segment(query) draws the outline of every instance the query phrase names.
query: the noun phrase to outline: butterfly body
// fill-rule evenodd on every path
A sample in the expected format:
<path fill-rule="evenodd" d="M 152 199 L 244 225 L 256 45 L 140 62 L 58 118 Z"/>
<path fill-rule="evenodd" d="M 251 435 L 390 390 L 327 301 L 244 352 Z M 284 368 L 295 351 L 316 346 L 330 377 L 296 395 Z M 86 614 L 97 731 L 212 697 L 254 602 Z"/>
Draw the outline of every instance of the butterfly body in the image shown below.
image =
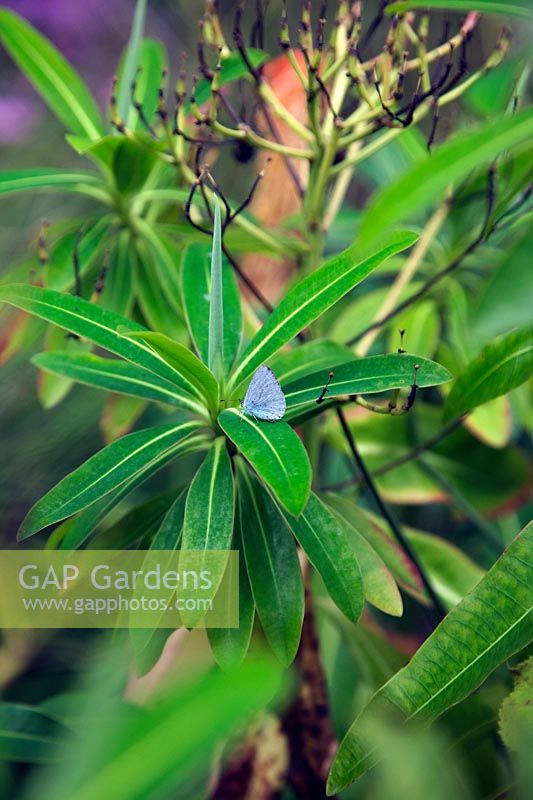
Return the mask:
<path fill-rule="evenodd" d="M 241 404 L 244 411 L 256 419 L 273 422 L 281 419 L 286 412 L 286 403 L 284 395 L 276 376 L 268 366 L 262 365 L 257 369 L 252 378 L 244 399 Z"/>

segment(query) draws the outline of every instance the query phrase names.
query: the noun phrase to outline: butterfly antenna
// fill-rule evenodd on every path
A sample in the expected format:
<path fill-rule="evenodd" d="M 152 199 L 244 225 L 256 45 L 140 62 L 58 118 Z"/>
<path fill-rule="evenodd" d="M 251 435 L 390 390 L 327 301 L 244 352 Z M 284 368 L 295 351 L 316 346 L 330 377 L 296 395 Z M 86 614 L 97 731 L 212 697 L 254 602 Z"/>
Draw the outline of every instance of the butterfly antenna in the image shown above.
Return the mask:
<path fill-rule="evenodd" d="M 329 374 L 328 379 L 319 396 L 316 401 L 317 404 L 321 404 L 323 402 L 328 391 L 329 386 L 334 376 L 334 372 L 330 371 Z"/>

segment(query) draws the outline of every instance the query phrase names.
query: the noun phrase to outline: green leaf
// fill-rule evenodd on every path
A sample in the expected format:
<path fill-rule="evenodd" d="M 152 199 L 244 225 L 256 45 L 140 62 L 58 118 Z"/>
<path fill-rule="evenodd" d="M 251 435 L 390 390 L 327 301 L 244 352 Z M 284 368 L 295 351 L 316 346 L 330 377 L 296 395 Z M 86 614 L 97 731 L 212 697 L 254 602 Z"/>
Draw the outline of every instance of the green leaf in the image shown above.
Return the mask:
<path fill-rule="evenodd" d="M 216 195 L 214 196 L 215 203 L 213 237 L 211 263 L 211 273 L 209 310 L 208 366 L 213 374 L 221 381 L 224 376 L 224 317 L 222 271 L 221 230 L 221 223 L 220 204 Z"/>
<path fill-rule="evenodd" d="M 452 608 L 464 598 L 477 584 L 484 576 L 484 571 L 459 549 L 441 537 L 409 528 L 404 526 L 404 533 L 424 568 L 431 584 L 441 600 L 448 608 Z"/>
<path fill-rule="evenodd" d="M 227 451 L 225 437 L 219 437 L 215 441 L 207 457 L 197 473 L 188 492 L 185 513 L 182 550 L 224 550 L 230 547 L 233 531 L 234 507 L 234 489 L 231 462 Z"/>
<path fill-rule="evenodd" d="M 398 179 L 380 191 L 367 209 L 357 242 L 358 247 L 381 239 L 383 233 L 407 217 L 411 217 L 423 209 L 430 208 L 440 201 L 446 188 L 455 181 L 464 179 L 469 170 L 486 165 L 505 150 L 525 142 L 533 136 L 533 117 L 528 110 L 503 119 L 499 119 L 477 126 L 466 129 L 435 149 L 427 159 L 416 164 Z"/>
<path fill-rule="evenodd" d="M 140 141 L 122 136 L 114 151 L 112 169 L 118 191 L 122 195 L 129 195 L 141 189 L 151 172 L 156 162 L 157 157 L 153 150 Z"/>
<path fill-rule="evenodd" d="M 52 44 L 27 22 L 16 14 L 4 8 L 0 10 L 0 40 L 13 59 L 39 92 L 51 109 L 71 131 L 95 140 L 105 133 L 100 113 L 89 91 L 79 76 Z"/>
<path fill-rule="evenodd" d="M 119 115 L 122 120 L 126 120 L 131 106 L 131 85 L 135 78 L 139 62 L 139 51 L 143 35 L 145 23 L 147 0 L 137 0 L 135 8 L 129 40 L 126 49 L 123 67 L 120 73 L 116 92 L 117 96 L 117 108 Z"/>
<path fill-rule="evenodd" d="M 148 121 L 152 121 L 158 106 L 159 92 L 163 69 L 168 62 L 168 58 L 164 47 L 160 41 L 151 39 L 143 39 L 140 44 L 138 55 L 139 72 L 137 77 L 136 100 L 141 103 L 145 117 Z M 139 113 L 135 108 L 130 107 L 126 120 L 126 126 L 129 130 L 146 132 L 146 127 L 140 118 Z"/>
<path fill-rule="evenodd" d="M 0 761 L 8 761 L 34 763 L 46 763 L 57 759 L 57 748 L 67 733 L 67 729 L 62 725 L 42 711 L 29 705 L 0 702 Z"/>
<path fill-rule="evenodd" d="M 210 264 L 210 248 L 205 245 L 195 244 L 186 249 L 182 263 L 181 284 L 183 303 L 189 332 L 197 353 L 204 363 L 208 363 L 210 299 L 211 287 Z M 238 287 L 232 267 L 223 256 L 222 265 L 224 324 L 224 360 L 226 372 L 232 367 L 242 339 L 242 314 Z"/>
<path fill-rule="evenodd" d="M 531 377 L 533 370 L 533 328 L 529 327 L 509 334 L 500 340 L 488 344 L 457 379 L 446 401 L 444 412 L 444 419 L 449 420 L 510 391 Z"/>
<path fill-rule="evenodd" d="M 34 356 L 32 362 L 41 369 L 56 375 L 62 376 L 87 385 L 118 393 L 179 406 L 181 403 L 175 385 L 131 363 L 116 359 L 104 358 L 87 353 L 59 351 L 48 351 Z"/>
<path fill-rule="evenodd" d="M 359 531 L 353 519 L 352 504 L 345 498 L 331 494 L 323 498 L 345 530 L 346 534 L 354 549 L 360 569 L 363 583 L 364 593 L 366 600 L 384 613 L 399 617 L 402 616 L 403 610 L 402 598 L 395 580 L 391 573 L 379 555 Z"/>
<path fill-rule="evenodd" d="M 98 189 L 102 192 L 106 191 L 103 183 L 93 174 L 52 168 L 35 168 L 25 170 L 7 171 L 0 173 L 0 195 L 25 191 L 46 190 L 56 190 L 86 194 L 90 194 L 93 187 Z"/>
<path fill-rule="evenodd" d="M 409 233 L 396 233 L 383 237 L 381 246 L 365 257 L 361 257 L 361 247 L 355 245 L 335 257 L 291 288 L 249 344 L 231 378 L 230 385 L 234 389 L 247 378 L 252 372 L 286 344 L 380 265 L 388 257 L 409 247 L 416 241 L 416 235 Z"/>
<path fill-rule="evenodd" d="M 234 519 L 234 483 L 231 462 L 227 449 L 225 437 L 220 437 L 215 440 L 209 453 L 193 480 L 187 495 L 179 567 L 180 571 L 191 569 L 201 572 L 196 557 L 188 555 L 187 551 L 229 551 L 232 542 Z M 211 568 L 212 588 L 204 597 L 212 599 L 221 583 L 228 560 L 221 557 Z M 185 623 L 196 619 L 195 612 L 190 616 L 181 613 Z"/>
<path fill-rule="evenodd" d="M 434 9 L 443 9 L 460 12 L 467 12 L 472 11 L 473 7 L 470 0 L 402 0 L 388 5 L 386 10 L 388 14 L 403 13 L 412 8 Z M 506 16 L 510 15 L 533 20 L 533 13 L 526 0 L 476 0 L 475 9 L 482 14 L 496 14 Z"/>
<path fill-rule="evenodd" d="M 369 746 L 365 734 L 365 720 L 371 720 L 376 710 L 393 709 L 409 719 L 419 720 L 427 724 L 475 690 L 500 663 L 528 644 L 531 639 L 532 608 L 530 583 L 531 573 L 531 550 L 533 543 L 533 524 L 529 524 L 514 541 L 470 594 L 452 610 L 415 654 L 407 666 L 391 678 L 375 695 L 356 720 L 342 742 L 330 771 L 327 789 L 329 794 L 336 794 L 362 774 L 375 763 L 375 754 Z"/>
<path fill-rule="evenodd" d="M 233 408 L 222 411 L 218 418 L 218 423 L 222 429 L 238 448 L 242 454 L 272 491 L 280 502 L 290 513 L 298 515 L 306 505 L 309 496 L 311 481 L 311 468 L 306 450 L 297 434 L 283 421 L 272 423 L 257 421 Z"/>
<path fill-rule="evenodd" d="M 104 442 L 107 444 L 132 431 L 138 421 L 142 416 L 148 405 L 148 401 L 131 395 L 119 394 L 111 394 L 107 399 L 100 420 L 100 427 L 104 437 Z"/>
<path fill-rule="evenodd" d="M 96 260 L 102 258 L 104 246 L 108 244 L 112 223 L 112 215 L 105 215 L 89 226 L 82 226 L 68 232 L 53 243 L 49 249 L 49 259 L 46 271 L 46 288 L 61 291 L 65 291 L 74 287 L 75 279 L 73 264 L 73 253 L 77 250 L 79 266 L 79 274 L 82 279 L 82 288 L 84 283 L 89 282 L 88 274 L 92 272 Z M 98 272 L 101 268 L 99 263 Z M 92 285 L 89 291 L 92 292 Z"/>
<path fill-rule="evenodd" d="M 533 250 L 533 232 L 529 231 L 508 250 L 506 249 L 495 271 L 491 276 L 487 284 L 481 292 L 476 305 L 469 319 L 469 326 L 476 337 L 480 338 L 482 343 L 492 336 L 503 334 L 517 327 L 528 325 L 531 319 L 531 304 L 530 299 L 533 295 L 533 270 L 530 269 L 531 257 Z"/>
<path fill-rule="evenodd" d="M 256 478 L 243 463 L 239 461 L 239 493 L 242 534 L 246 566 L 257 611 L 264 633 L 277 658 L 287 667 L 294 659 L 299 644 L 304 612 L 304 591 L 301 571 L 293 537 L 278 509 Z"/>
<path fill-rule="evenodd" d="M 298 518 L 283 513 L 286 521 L 311 563 L 320 575 L 331 598 L 347 618 L 356 623 L 360 616 L 363 606 L 363 583 L 356 555 L 344 529 L 333 514 L 315 494 L 311 493 L 309 501 Z"/>
<path fill-rule="evenodd" d="M 124 333 L 124 335 L 133 338 L 140 338 L 145 342 L 171 366 L 190 386 L 189 392 L 196 394 L 200 393 L 215 411 L 218 409 L 219 395 L 219 389 L 218 384 L 212 372 L 187 348 L 163 334 L 147 332 Z"/>
<path fill-rule="evenodd" d="M 135 475 L 159 455 L 171 448 L 182 439 L 197 431 L 201 425 L 193 421 L 176 425 L 169 425 L 149 428 L 129 434 L 105 447 L 67 476 L 34 505 L 23 520 L 18 534 L 19 540 L 23 540 L 49 525 L 64 519 L 96 501 Z"/>
<path fill-rule="evenodd" d="M 514 690 L 505 698 L 500 709 L 499 720 L 499 733 L 507 748 L 512 751 L 520 751 L 529 737 L 530 740 L 533 727 L 533 656 L 530 656 L 519 668 L 518 674 L 515 678 Z"/>
<path fill-rule="evenodd" d="M 422 603 L 429 604 L 429 600 L 426 595 L 415 565 L 406 555 L 384 522 L 379 518 L 364 511 L 354 502 L 344 497 L 327 493 L 326 500 L 342 513 L 343 517 L 350 522 L 378 555 L 402 590 Z"/>
<path fill-rule="evenodd" d="M 161 796 L 162 787 L 182 787 L 196 785 L 200 776 L 201 782 L 220 742 L 229 739 L 252 719 L 257 718 L 279 689 L 280 677 L 278 668 L 270 660 L 255 658 L 228 674 L 213 669 L 193 683 L 189 680 L 170 687 L 163 698 L 134 714 L 132 707 L 123 707 L 115 697 L 102 696 L 101 682 L 108 683 L 107 671 L 116 672 L 117 653 L 102 664 L 107 669 L 92 677 L 92 695 L 88 693 L 83 713 L 84 725 L 79 737 L 72 736 L 61 753 L 62 762 L 56 769 L 36 778 L 30 788 L 28 797 L 37 795 L 58 800 L 93 800 L 97 797 L 127 800 Z"/>
<path fill-rule="evenodd" d="M 146 466 L 114 490 L 90 505 L 74 517 L 57 528 L 52 536 L 54 548 L 59 541 L 60 549 L 76 549 L 82 545 L 101 521 L 116 507 L 118 503 L 149 478 L 177 457 L 207 449 L 210 445 L 210 440 L 205 436 L 200 434 L 190 436 L 180 441 L 174 446 L 150 461 Z"/>
<path fill-rule="evenodd" d="M 6 302 L 75 333 L 99 346 L 136 364 L 170 381 L 180 388 L 181 405 L 203 416 L 207 413 L 202 404 L 189 394 L 179 374 L 148 346 L 138 339 L 128 338 L 117 332 L 117 328 L 146 332 L 144 327 L 97 305 L 76 297 L 38 287 L 21 284 L 0 286 L 0 302 Z"/>
<path fill-rule="evenodd" d="M 396 388 L 405 388 L 413 385 L 414 375 L 414 365 L 420 365 L 416 377 L 417 385 L 421 387 L 437 385 L 450 380 L 452 376 L 445 368 L 434 362 L 417 356 L 395 353 L 382 356 L 372 356 L 337 365 L 332 363 L 328 368 L 306 376 L 284 387 L 285 396 L 288 409 L 316 400 L 320 395 L 328 379 L 330 370 L 334 373 L 326 395 L 327 399 L 340 395 L 353 394 L 374 393 Z"/>
<path fill-rule="evenodd" d="M 239 510 L 235 508 L 235 524 L 234 541 L 232 547 L 239 550 L 238 578 L 239 584 L 239 628 L 211 628 L 207 630 L 209 640 L 214 659 L 223 670 L 233 669 L 242 663 L 248 651 L 253 629 L 255 613 L 255 606 L 247 570 L 244 554 Z M 233 566 L 231 561 L 227 568 L 229 569 Z"/>

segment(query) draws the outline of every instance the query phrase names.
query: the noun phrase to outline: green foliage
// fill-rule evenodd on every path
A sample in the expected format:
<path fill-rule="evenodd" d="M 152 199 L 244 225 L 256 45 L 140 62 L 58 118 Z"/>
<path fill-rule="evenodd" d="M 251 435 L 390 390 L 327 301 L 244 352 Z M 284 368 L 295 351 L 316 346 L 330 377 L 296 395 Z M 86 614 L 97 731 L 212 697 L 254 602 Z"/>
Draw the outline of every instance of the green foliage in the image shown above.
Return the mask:
<path fill-rule="evenodd" d="M 100 113 L 92 97 L 82 80 L 54 47 L 22 18 L 7 9 L 0 9 L 0 40 L 16 63 L 38 90 L 55 114 L 72 132 L 86 136 L 92 140 L 97 140 L 104 132 Z"/>
<path fill-rule="evenodd" d="M 453 610 L 419 649 L 408 665 L 398 673 L 378 692 L 353 725 L 342 743 L 331 768 L 328 784 L 328 793 L 337 793 L 375 763 L 374 755 L 365 738 L 365 720 L 371 717 L 376 708 L 382 712 L 393 709 L 407 718 L 430 722 L 479 686 L 502 661 L 529 643 L 533 610 L 528 580 L 530 565 L 527 559 L 531 552 L 533 525 L 529 525 L 516 539 L 472 592 Z M 486 615 L 487 607 L 496 611 L 489 619 Z"/>

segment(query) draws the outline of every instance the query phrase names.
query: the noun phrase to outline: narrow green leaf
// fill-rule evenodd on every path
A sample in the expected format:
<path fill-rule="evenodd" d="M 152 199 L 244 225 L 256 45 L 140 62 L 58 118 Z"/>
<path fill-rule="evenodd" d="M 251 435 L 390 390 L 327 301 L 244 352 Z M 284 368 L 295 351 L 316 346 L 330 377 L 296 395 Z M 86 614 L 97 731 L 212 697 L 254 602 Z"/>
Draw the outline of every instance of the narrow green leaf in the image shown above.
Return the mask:
<path fill-rule="evenodd" d="M 235 526 L 234 539 L 232 547 L 239 550 L 239 562 L 238 567 L 239 573 L 239 628 L 211 628 L 207 630 L 209 640 L 213 656 L 220 667 L 225 670 L 233 669 L 242 663 L 248 651 L 253 629 L 255 613 L 255 607 L 244 555 L 239 511 L 238 506 L 235 510 Z M 232 562 L 229 563 L 228 570 L 232 567 Z"/>
<path fill-rule="evenodd" d="M 453 705 L 459 702 L 478 687 L 497 666 L 531 641 L 533 616 L 531 584 L 533 524 L 529 524 L 514 541 L 470 594 L 452 610 L 415 654 L 407 666 L 391 678 L 375 695 L 356 720 L 342 742 L 331 769 L 327 788 L 329 794 L 336 794 L 362 774 L 375 763 L 376 757 L 365 734 L 365 721 L 371 720 L 376 711 L 389 709 L 401 712 L 407 718 L 429 723 Z"/>
<path fill-rule="evenodd" d="M 279 511 L 256 477 L 251 475 L 245 463 L 239 462 L 239 493 L 241 526 L 246 566 L 258 615 L 266 637 L 272 649 L 284 666 L 290 665 L 294 659 L 299 644 L 304 612 L 304 591 L 301 571 L 292 534 Z"/>
<path fill-rule="evenodd" d="M 181 284 L 183 303 L 189 332 L 197 353 L 204 363 L 208 364 L 211 278 L 210 271 L 210 249 L 207 245 L 195 244 L 186 249 L 182 262 Z M 227 373 L 232 366 L 241 343 L 242 333 L 242 314 L 238 287 L 232 267 L 223 256 L 222 265 L 224 323 L 224 362 Z"/>
<path fill-rule="evenodd" d="M 130 331 L 147 331 L 144 327 L 97 305 L 74 296 L 23 284 L 12 284 L 0 286 L 0 302 L 6 302 L 75 333 L 99 346 L 136 364 L 170 381 L 180 388 L 181 405 L 205 417 L 207 413 L 202 404 L 189 394 L 179 374 L 147 345 L 139 339 L 128 338 L 116 331 L 120 328 Z"/>
<path fill-rule="evenodd" d="M 79 76 L 52 44 L 20 16 L 4 8 L 0 10 L 0 40 L 13 59 L 39 92 L 51 109 L 72 132 L 87 136 L 95 140 L 105 133 L 100 113 L 89 91 Z"/>
<path fill-rule="evenodd" d="M 219 395 L 219 389 L 218 384 L 212 372 L 187 348 L 163 334 L 148 332 L 132 332 L 123 335 L 133 338 L 140 338 L 144 341 L 182 376 L 185 381 L 190 384 L 191 393 L 200 394 L 210 405 L 213 410 L 218 409 Z"/>
<path fill-rule="evenodd" d="M 356 624 L 363 609 L 363 583 L 356 555 L 344 529 L 333 514 L 315 494 L 311 493 L 309 501 L 298 518 L 283 513 L 287 523 L 310 561 L 322 578 L 328 592 L 335 603 L 348 619 Z"/>
<path fill-rule="evenodd" d="M 450 183 L 464 179 L 468 171 L 487 164 L 505 150 L 528 141 L 533 134 L 533 116 L 528 110 L 503 119 L 499 119 L 474 127 L 469 127 L 435 149 L 427 159 L 416 164 L 399 178 L 380 191 L 367 209 L 358 240 L 358 246 L 366 245 L 382 238 L 384 232 L 404 219 L 432 206 L 439 202 Z"/>
<path fill-rule="evenodd" d="M 229 551 L 232 542 L 234 518 L 234 483 L 231 462 L 227 449 L 225 437 L 219 437 L 215 441 L 208 455 L 192 481 L 187 497 L 185 512 L 179 570 L 183 571 L 191 568 L 201 573 L 196 557 L 192 557 L 191 567 L 187 567 L 190 559 L 186 551 Z M 212 586 L 209 595 L 206 591 L 205 597 L 214 598 L 223 576 L 228 561 L 221 557 L 211 569 Z M 189 619 L 189 614 L 182 613 L 184 623 Z M 196 619 L 193 613 L 190 620 Z"/>
<path fill-rule="evenodd" d="M 451 609 L 465 597 L 477 584 L 484 577 L 484 571 L 467 556 L 464 552 L 441 537 L 413 529 L 408 527 L 404 527 L 404 532 L 425 570 L 429 580 L 437 594 L 446 607 Z"/>
<path fill-rule="evenodd" d="M 87 353 L 59 351 L 48 351 L 35 356 L 32 361 L 36 366 L 53 374 L 62 376 L 87 385 L 122 394 L 130 395 L 173 405 L 182 406 L 175 385 L 131 363 L 116 359 L 103 358 Z"/>
<path fill-rule="evenodd" d="M 77 225 L 51 244 L 49 251 L 49 258 L 46 270 L 46 288 L 61 291 L 71 290 L 74 286 L 75 276 L 73 265 L 73 252 L 77 249 L 79 265 L 79 273 L 82 280 L 82 289 L 88 274 L 94 269 L 96 260 L 102 258 L 104 247 L 108 245 L 112 227 L 112 215 L 105 215 L 100 217 L 92 224 L 80 227 Z M 97 269 L 99 273 L 101 266 L 101 262 Z"/>
<path fill-rule="evenodd" d="M 46 190 L 55 190 L 85 194 L 90 194 L 92 187 L 99 188 L 102 192 L 106 191 L 104 184 L 94 175 L 88 173 L 50 168 L 35 168 L 24 170 L 8 171 L 0 173 L 0 195 L 25 191 Z"/>
<path fill-rule="evenodd" d="M 234 504 L 234 489 L 230 458 L 227 451 L 224 437 L 219 437 L 215 441 L 206 459 L 193 480 L 187 498 L 184 526 L 182 550 L 224 550 L 230 546 L 233 530 Z"/>
<path fill-rule="evenodd" d="M 211 264 L 211 275 L 209 309 L 209 331 L 208 354 L 208 365 L 212 373 L 221 381 L 224 376 L 224 317 L 222 269 L 221 232 L 221 223 L 220 204 L 215 194 L 215 206 Z"/>
<path fill-rule="evenodd" d="M 249 344 L 231 378 L 230 385 L 234 389 L 247 378 L 252 372 L 315 320 L 388 258 L 412 245 L 416 240 L 416 235 L 403 232 L 382 237 L 382 244 L 370 254 L 362 257 L 360 245 L 355 245 L 335 257 L 291 288 Z"/>
<path fill-rule="evenodd" d="M 60 724 L 46 713 L 29 705 L 0 702 L 0 761 L 6 761 L 36 763 L 47 763 L 57 759 L 57 747 L 67 734 L 67 729 Z"/>
<path fill-rule="evenodd" d="M 218 421 L 221 428 L 234 443 L 266 484 L 270 487 L 281 504 L 291 513 L 297 515 L 303 510 L 309 497 L 311 481 L 311 468 L 306 450 L 296 432 L 283 421 L 272 423 L 257 421 L 233 408 L 223 411 L 219 416 Z"/>
<path fill-rule="evenodd" d="M 138 62 L 139 72 L 137 77 L 136 100 L 141 103 L 145 118 L 151 122 L 155 114 L 158 103 L 159 89 L 161 82 L 163 69 L 168 62 L 168 58 L 163 45 L 160 41 L 146 38 L 141 41 L 138 53 Z M 135 108 L 130 107 L 126 121 L 127 129 L 146 133 L 146 127 L 140 118 L 139 112 Z"/>
<path fill-rule="evenodd" d="M 149 428 L 129 434 L 105 447 L 67 476 L 34 505 L 21 524 L 18 536 L 19 540 L 27 538 L 50 524 L 62 520 L 89 505 L 131 478 L 159 455 L 171 448 L 179 441 L 197 431 L 201 425 L 193 421 L 176 425 L 169 425 Z"/>
<path fill-rule="evenodd" d="M 438 385 L 450 380 L 452 376 L 444 367 L 428 359 L 407 354 L 392 353 L 384 356 L 370 356 L 338 365 L 332 363 L 329 367 L 308 375 L 283 387 L 288 409 L 318 399 L 328 379 L 329 371 L 333 372 L 334 376 L 329 385 L 326 397 L 330 398 L 340 395 L 352 394 L 375 393 L 397 388 L 405 388 L 411 386 L 414 380 L 414 365 L 419 365 L 416 377 L 417 386 L 424 387 Z"/>
<path fill-rule="evenodd" d="M 354 549 L 361 572 L 365 597 L 367 601 L 385 613 L 399 617 L 403 615 L 403 602 L 396 581 L 381 558 L 363 535 L 358 530 L 352 515 L 351 503 L 341 496 L 327 495 L 323 498 L 338 520 L 344 527 L 346 534 Z"/>
<path fill-rule="evenodd" d="M 74 381 L 69 377 L 42 371 L 37 374 L 37 394 L 44 409 L 51 409 L 58 405 L 69 393 L 74 385 Z M 45 334 L 44 343 L 46 353 L 57 350 L 64 355 L 75 355 L 85 353 L 90 347 L 79 340 L 66 337 L 63 330 L 53 326 L 49 326 Z"/>
<path fill-rule="evenodd" d="M 456 380 L 445 404 L 444 419 L 449 420 L 510 391 L 524 382 L 533 374 L 533 328 L 529 327 L 512 333 L 497 341 L 489 343 Z"/>
<path fill-rule="evenodd" d="M 147 0 L 137 0 L 134 13 L 130 35 L 125 55 L 123 68 L 119 76 L 119 82 L 117 88 L 117 110 L 122 120 L 126 120 L 131 104 L 131 85 L 136 75 L 139 59 L 139 49 L 143 35 L 146 13 Z"/>
<path fill-rule="evenodd" d="M 98 525 L 117 505 L 123 499 L 144 482 L 173 460 L 181 456 L 207 449 L 212 441 L 202 434 L 187 437 L 155 458 L 116 489 L 110 492 L 58 527 L 52 535 L 50 547 L 55 547 L 59 544 L 60 549 L 76 549 L 84 543 Z"/>
<path fill-rule="evenodd" d="M 417 8 L 430 9 L 443 9 L 466 13 L 473 10 L 472 3 L 468 0 L 402 0 L 388 5 L 386 10 L 388 14 L 404 13 L 408 10 Z M 494 14 L 506 16 L 515 16 L 531 20 L 533 16 L 531 8 L 525 0 L 476 0 L 475 9 L 482 14 Z"/>
<path fill-rule="evenodd" d="M 114 151 L 112 169 L 117 189 L 121 195 L 129 195 L 140 190 L 145 183 L 157 160 L 157 156 L 153 149 L 138 139 L 122 137 Z"/>

